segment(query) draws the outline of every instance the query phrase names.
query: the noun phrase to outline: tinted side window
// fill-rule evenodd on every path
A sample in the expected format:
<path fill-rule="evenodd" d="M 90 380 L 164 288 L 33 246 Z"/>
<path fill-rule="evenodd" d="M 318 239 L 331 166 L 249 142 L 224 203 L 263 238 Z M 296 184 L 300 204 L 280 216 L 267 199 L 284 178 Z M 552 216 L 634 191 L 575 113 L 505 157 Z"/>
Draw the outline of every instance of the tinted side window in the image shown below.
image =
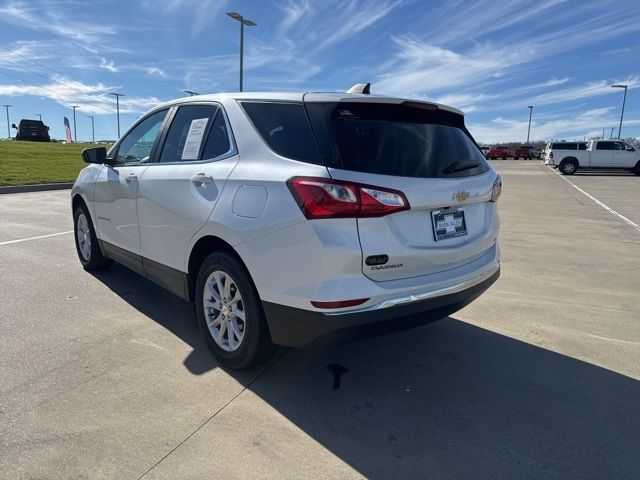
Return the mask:
<path fill-rule="evenodd" d="M 202 159 L 202 153 L 206 138 L 208 142 L 207 136 L 218 112 L 218 107 L 211 105 L 186 105 L 179 108 L 172 121 L 166 137 L 160 158 L 160 163 L 187 161 L 194 161 Z"/>
<path fill-rule="evenodd" d="M 614 149 L 614 145 L 613 142 L 598 142 L 596 148 L 596 150 L 612 150 Z"/>
<path fill-rule="evenodd" d="M 321 165 L 322 161 L 303 105 L 299 103 L 246 102 L 242 102 L 242 106 L 259 133 L 272 150 L 279 155 L 300 161 Z"/>
<path fill-rule="evenodd" d="M 223 110 L 219 108 L 211 128 L 208 134 L 207 138 L 201 157 L 203 159 L 212 159 L 226 154 L 230 152 L 232 148 L 228 129 Z"/>
<path fill-rule="evenodd" d="M 553 149 L 564 150 L 577 150 L 577 145 L 576 143 L 568 142 L 561 142 L 559 143 L 554 143 L 553 145 Z"/>
<path fill-rule="evenodd" d="M 623 151 L 626 150 L 626 144 L 625 144 L 622 142 L 614 142 L 614 149 Z"/>
<path fill-rule="evenodd" d="M 124 138 L 118 146 L 117 159 L 118 163 L 131 164 L 144 163 L 149 161 L 149 157 L 156 139 L 168 110 L 164 109 L 151 115 L 143 120 L 129 133 Z"/>
<path fill-rule="evenodd" d="M 587 148 L 587 144 L 585 143 L 579 143 L 578 145 L 578 149 L 581 150 L 586 150 Z"/>

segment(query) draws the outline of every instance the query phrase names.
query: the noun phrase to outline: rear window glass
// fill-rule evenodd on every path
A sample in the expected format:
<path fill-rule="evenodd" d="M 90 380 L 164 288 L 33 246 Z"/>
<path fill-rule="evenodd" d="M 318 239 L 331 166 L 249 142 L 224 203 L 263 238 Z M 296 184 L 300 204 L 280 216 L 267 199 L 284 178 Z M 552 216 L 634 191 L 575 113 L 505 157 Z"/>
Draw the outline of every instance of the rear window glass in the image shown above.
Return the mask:
<path fill-rule="evenodd" d="M 252 122 L 264 140 L 275 153 L 288 158 L 309 163 L 319 164 L 323 163 L 317 148 L 304 107 L 301 103 L 250 102 L 242 102 L 242 106 Z"/>
<path fill-rule="evenodd" d="M 322 154 L 328 167 L 368 173 L 397 176 L 429 178 L 470 176 L 486 172 L 490 169 L 483 155 L 465 128 L 463 117 L 455 113 L 437 109 L 429 105 L 410 102 L 399 104 L 340 102 L 336 103 L 307 103 L 307 110 Z"/>

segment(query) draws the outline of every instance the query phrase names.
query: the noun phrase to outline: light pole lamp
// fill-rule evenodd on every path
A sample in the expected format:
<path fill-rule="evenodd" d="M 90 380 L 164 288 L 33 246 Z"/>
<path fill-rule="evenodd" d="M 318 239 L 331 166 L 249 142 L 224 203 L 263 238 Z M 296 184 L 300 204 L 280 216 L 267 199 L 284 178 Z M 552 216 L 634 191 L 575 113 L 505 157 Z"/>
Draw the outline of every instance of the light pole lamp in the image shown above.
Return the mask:
<path fill-rule="evenodd" d="M 11 105 L 6 104 L 2 106 L 5 107 L 6 111 L 7 126 L 8 136 L 9 141 L 11 138 L 11 132 L 10 127 L 11 127 L 9 119 L 9 107 L 13 106 Z"/>
<path fill-rule="evenodd" d="M 126 95 L 119 93 L 110 93 L 110 94 L 115 96 L 116 97 L 117 119 L 117 131 L 118 139 L 120 136 L 120 132 L 119 103 L 119 97 L 124 96 Z"/>
<path fill-rule="evenodd" d="M 190 96 L 199 95 L 199 93 L 194 91 L 188 90 L 183 90 L 183 92 L 188 93 Z"/>
<path fill-rule="evenodd" d="M 95 143 L 94 126 L 94 116 L 89 116 L 90 119 L 91 117 L 92 129 L 92 143 Z"/>
<path fill-rule="evenodd" d="M 244 26 L 256 26 L 257 24 L 250 20 L 245 18 L 240 14 L 236 12 L 231 12 L 226 14 L 236 20 L 240 22 L 240 61 L 239 84 L 239 91 L 242 92 L 243 90 L 243 44 L 244 30 Z"/>
<path fill-rule="evenodd" d="M 615 88 L 624 88 L 624 94 L 622 106 L 620 122 L 619 126 L 618 139 L 622 138 L 621 137 L 621 130 L 623 118 L 626 99 L 628 85 L 626 84 L 615 84 L 610 87 Z"/>
<path fill-rule="evenodd" d="M 78 143 L 77 142 L 76 125 L 76 109 L 80 106 L 75 105 L 69 107 L 73 109 L 73 116 L 74 134 L 74 142 Z"/>
<path fill-rule="evenodd" d="M 528 106 L 528 107 L 530 111 L 528 128 L 527 139 L 526 143 L 529 144 L 530 134 L 531 123 L 532 113 L 533 106 L 531 105 Z"/>

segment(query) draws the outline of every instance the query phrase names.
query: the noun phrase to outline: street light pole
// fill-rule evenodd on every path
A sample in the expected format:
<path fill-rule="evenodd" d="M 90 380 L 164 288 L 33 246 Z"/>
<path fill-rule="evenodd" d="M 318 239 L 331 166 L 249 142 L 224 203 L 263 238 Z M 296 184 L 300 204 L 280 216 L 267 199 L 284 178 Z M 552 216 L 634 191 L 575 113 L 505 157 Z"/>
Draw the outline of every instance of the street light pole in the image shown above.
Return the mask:
<path fill-rule="evenodd" d="M 527 139 L 526 143 L 529 144 L 530 132 L 531 123 L 532 113 L 533 106 L 528 106 L 528 107 L 530 111 L 529 120 L 528 130 Z"/>
<path fill-rule="evenodd" d="M 624 93 L 620 122 L 619 126 L 618 139 L 622 138 L 621 137 L 621 130 L 623 118 L 626 99 L 628 85 L 626 84 L 615 84 L 610 87 L 615 88 L 624 88 Z"/>
<path fill-rule="evenodd" d="M 3 105 L 4 108 L 5 106 L 6 112 L 7 126 L 8 136 L 9 141 L 11 138 L 11 134 L 9 116 L 9 107 L 13 106 L 11 105 Z"/>
<path fill-rule="evenodd" d="M 110 94 L 115 96 L 116 97 L 117 117 L 117 131 L 118 139 L 120 136 L 120 132 L 119 103 L 119 97 L 124 96 L 126 96 L 124 94 L 116 93 L 110 93 Z"/>
<path fill-rule="evenodd" d="M 74 133 L 74 142 L 77 143 L 76 124 L 76 108 L 80 107 L 76 105 L 73 106 L 71 106 L 69 107 L 73 109 L 73 115 Z"/>
<path fill-rule="evenodd" d="M 92 143 L 95 143 L 94 126 L 94 116 L 89 116 L 90 119 L 91 117 L 92 129 Z"/>
<path fill-rule="evenodd" d="M 39 120 L 42 121 L 42 115 L 38 113 L 37 114 L 35 114 L 39 116 Z"/>
<path fill-rule="evenodd" d="M 240 31 L 240 61 L 239 84 L 239 91 L 242 92 L 243 90 L 243 46 L 244 30 L 244 26 L 256 26 L 257 24 L 250 20 L 245 18 L 237 12 L 231 12 L 226 14 L 235 20 L 239 21 L 241 26 Z"/>

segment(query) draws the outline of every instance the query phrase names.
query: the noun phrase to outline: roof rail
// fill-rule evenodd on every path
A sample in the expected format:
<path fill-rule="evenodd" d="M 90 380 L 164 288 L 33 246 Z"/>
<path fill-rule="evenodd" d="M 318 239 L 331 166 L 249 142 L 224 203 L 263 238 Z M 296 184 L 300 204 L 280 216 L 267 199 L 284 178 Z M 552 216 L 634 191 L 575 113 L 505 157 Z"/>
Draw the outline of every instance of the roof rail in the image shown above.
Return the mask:
<path fill-rule="evenodd" d="M 370 88 L 371 84 L 369 83 L 361 83 L 355 85 L 349 89 L 346 93 L 353 94 L 363 94 L 367 95 L 370 94 Z"/>

